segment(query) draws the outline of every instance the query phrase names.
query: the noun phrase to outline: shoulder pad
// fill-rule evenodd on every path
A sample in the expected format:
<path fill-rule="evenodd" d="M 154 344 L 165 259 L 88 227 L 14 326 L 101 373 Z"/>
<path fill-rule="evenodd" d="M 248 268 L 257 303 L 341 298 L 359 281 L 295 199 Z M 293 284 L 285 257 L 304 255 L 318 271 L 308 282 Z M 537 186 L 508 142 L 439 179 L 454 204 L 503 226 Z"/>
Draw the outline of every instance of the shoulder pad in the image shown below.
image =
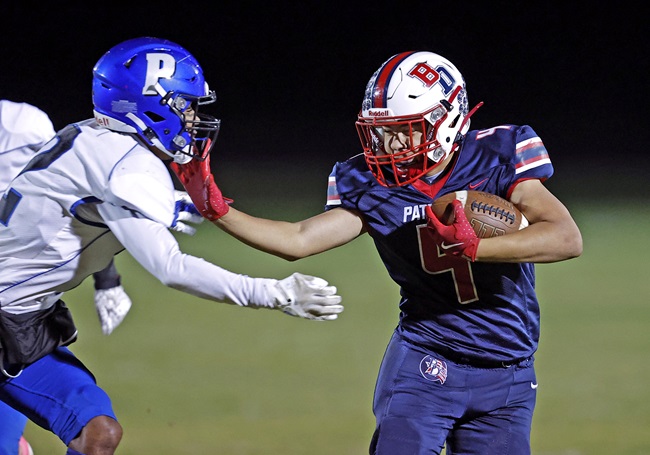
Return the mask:
<path fill-rule="evenodd" d="M 163 163 L 148 150 L 144 150 L 144 153 L 133 153 L 128 155 L 116 165 L 109 179 L 109 186 L 107 194 L 107 202 L 138 212 L 146 217 L 170 227 L 173 222 L 175 214 L 174 210 L 175 204 L 172 179 Z"/>

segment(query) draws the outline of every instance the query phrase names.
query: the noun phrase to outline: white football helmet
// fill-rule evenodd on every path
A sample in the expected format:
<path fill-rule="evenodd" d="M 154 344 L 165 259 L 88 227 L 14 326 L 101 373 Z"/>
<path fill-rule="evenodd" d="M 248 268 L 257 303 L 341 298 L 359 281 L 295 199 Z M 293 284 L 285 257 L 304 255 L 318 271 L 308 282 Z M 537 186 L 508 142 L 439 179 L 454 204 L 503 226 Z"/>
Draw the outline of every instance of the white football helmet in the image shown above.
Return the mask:
<path fill-rule="evenodd" d="M 422 177 L 436 167 L 453 151 L 457 149 L 462 138 L 469 130 L 468 100 L 463 76 L 453 64 L 441 56 L 431 52 L 405 52 L 393 56 L 376 71 L 368 82 L 360 113 L 356 124 L 367 164 L 378 181 L 386 187 L 407 185 Z M 384 128 L 400 130 L 409 138 L 406 149 L 387 151 L 384 142 Z M 419 145 L 413 142 L 413 129 L 423 132 L 423 139 Z"/>

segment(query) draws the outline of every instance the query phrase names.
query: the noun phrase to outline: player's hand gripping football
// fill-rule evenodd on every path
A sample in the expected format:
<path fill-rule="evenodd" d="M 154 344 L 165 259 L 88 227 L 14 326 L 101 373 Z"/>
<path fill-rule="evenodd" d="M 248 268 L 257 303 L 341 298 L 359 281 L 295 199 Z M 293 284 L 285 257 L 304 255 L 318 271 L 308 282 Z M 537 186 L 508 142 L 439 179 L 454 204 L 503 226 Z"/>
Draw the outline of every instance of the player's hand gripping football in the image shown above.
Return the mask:
<path fill-rule="evenodd" d="M 328 285 L 327 281 L 322 278 L 295 273 L 268 288 L 276 308 L 289 315 L 317 321 L 335 320 L 344 308 L 341 304 L 341 297 L 336 294 L 336 287 Z"/>
<path fill-rule="evenodd" d="M 453 221 L 450 225 L 446 225 L 440 221 L 434 213 L 430 206 L 426 206 L 427 226 L 431 231 L 436 243 L 445 254 L 450 254 L 456 256 L 461 256 L 473 262 L 476 260 L 476 253 L 480 240 L 466 217 L 462 203 L 456 199 L 452 201 L 453 213 Z"/>
<path fill-rule="evenodd" d="M 170 167 L 175 173 L 186 190 L 198 211 L 202 216 L 211 221 L 217 220 L 228 212 L 229 208 L 229 204 L 233 202 L 232 200 L 224 197 L 215 182 L 210 167 L 210 160 L 209 156 L 203 161 L 193 159 L 185 164 L 171 163 Z"/>

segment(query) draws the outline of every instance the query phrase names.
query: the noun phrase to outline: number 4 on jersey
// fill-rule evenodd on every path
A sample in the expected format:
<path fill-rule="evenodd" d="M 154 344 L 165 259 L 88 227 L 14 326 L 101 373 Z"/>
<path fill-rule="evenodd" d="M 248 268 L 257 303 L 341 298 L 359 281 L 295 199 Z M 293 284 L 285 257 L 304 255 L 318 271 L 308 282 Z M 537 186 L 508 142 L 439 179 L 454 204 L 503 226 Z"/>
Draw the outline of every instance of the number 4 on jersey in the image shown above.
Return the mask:
<path fill-rule="evenodd" d="M 431 274 L 450 273 L 454 283 L 458 302 L 462 304 L 467 304 L 478 300 L 478 298 L 470 262 L 464 259 L 445 255 L 438 247 L 425 224 L 418 227 L 418 237 L 422 267 L 424 271 Z"/>

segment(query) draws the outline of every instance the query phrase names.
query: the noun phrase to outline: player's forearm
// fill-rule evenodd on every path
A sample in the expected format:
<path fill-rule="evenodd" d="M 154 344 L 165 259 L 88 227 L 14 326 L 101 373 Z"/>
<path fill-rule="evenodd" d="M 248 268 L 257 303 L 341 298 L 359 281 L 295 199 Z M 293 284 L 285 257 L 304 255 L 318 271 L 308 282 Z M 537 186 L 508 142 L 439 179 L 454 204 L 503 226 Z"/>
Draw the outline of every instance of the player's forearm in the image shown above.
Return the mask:
<path fill-rule="evenodd" d="M 539 180 L 532 179 L 521 182 L 515 187 L 511 195 L 511 201 L 525 216 L 530 223 L 528 227 L 517 232 L 496 238 L 482 240 L 479 244 L 477 251 L 477 260 L 495 262 L 528 262 L 545 263 L 556 262 L 576 257 L 582 253 L 582 238 L 579 229 L 568 210 L 561 201 L 554 196 Z"/>
<path fill-rule="evenodd" d="M 248 215 L 231 207 L 226 215 L 212 222 L 226 232 L 249 246 L 265 252 L 292 261 L 314 253 L 304 247 L 300 234 L 300 224 L 259 218 Z"/>
<path fill-rule="evenodd" d="M 276 280 L 261 278 L 255 278 L 231 272 L 200 258 L 185 254 L 180 251 L 177 241 L 164 225 L 145 218 L 122 217 L 115 219 L 105 219 L 114 235 L 139 264 L 166 286 L 206 299 L 249 307 L 274 307 L 266 291 L 266 286 L 274 284 Z M 119 213 L 118 208 L 103 210 L 107 215 L 112 212 Z"/>
<path fill-rule="evenodd" d="M 166 274 L 167 279 L 162 283 L 167 286 L 206 299 L 245 307 L 260 308 L 273 308 L 274 304 L 267 291 L 268 287 L 274 285 L 278 280 L 266 278 L 257 278 L 231 272 L 202 259 L 179 252 L 170 260 L 168 269 L 174 272 Z"/>
<path fill-rule="evenodd" d="M 569 222 L 558 224 L 546 222 L 538 222 L 518 232 L 494 238 L 482 239 L 478 246 L 476 260 L 483 262 L 523 262 L 548 263 L 562 261 L 579 256 L 582 252 L 582 239 L 576 224 Z"/>

